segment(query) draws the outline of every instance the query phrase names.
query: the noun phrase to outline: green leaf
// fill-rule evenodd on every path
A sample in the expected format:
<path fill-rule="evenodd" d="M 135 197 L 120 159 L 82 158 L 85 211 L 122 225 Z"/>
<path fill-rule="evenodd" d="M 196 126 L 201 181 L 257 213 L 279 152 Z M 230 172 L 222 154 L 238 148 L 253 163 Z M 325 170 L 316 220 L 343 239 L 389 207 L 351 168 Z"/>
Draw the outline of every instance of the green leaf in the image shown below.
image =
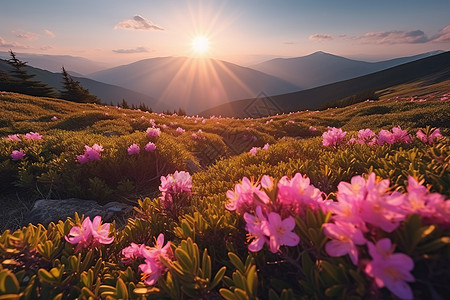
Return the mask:
<path fill-rule="evenodd" d="M 121 278 L 118 278 L 116 285 L 116 295 L 118 299 L 128 299 L 128 290 L 126 285 Z"/>
<path fill-rule="evenodd" d="M 195 272 L 198 271 L 194 269 L 194 264 L 189 255 L 186 251 L 180 248 L 177 248 L 175 252 L 175 254 L 179 263 L 183 269 L 184 271 L 191 272 Z"/>
<path fill-rule="evenodd" d="M 203 278 L 206 279 L 211 279 L 211 260 L 207 250 L 206 248 L 203 252 L 202 260 L 202 264 Z"/>
<path fill-rule="evenodd" d="M 213 280 L 210 285 L 209 289 L 212 290 L 222 279 L 223 278 L 226 271 L 226 267 L 224 265 L 216 274 Z"/>
<path fill-rule="evenodd" d="M 328 297 L 336 298 L 337 297 L 342 296 L 343 293 L 346 287 L 346 286 L 341 284 L 337 284 L 330 287 L 325 290 L 325 295 Z"/>
<path fill-rule="evenodd" d="M 247 279 L 247 285 L 249 294 L 250 297 L 254 296 L 257 290 L 258 279 L 255 265 L 252 265 L 249 270 L 248 272 Z"/>
<path fill-rule="evenodd" d="M 233 292 L 227 289 L 222 288 L 222 289 L 219 290 L 220 295 L 227 300 L 236 300 L 238 299 L 234 294 Z"/>
<path fill-rule="evenodd" d="M 235 267 L 238 270 L 243 274 L 245 274 L 245 267 L 241 260 L 240 259 L 236 254 L 232 252 L 228 252 L 228 256 L 230 260 L 230 261 Z"/>

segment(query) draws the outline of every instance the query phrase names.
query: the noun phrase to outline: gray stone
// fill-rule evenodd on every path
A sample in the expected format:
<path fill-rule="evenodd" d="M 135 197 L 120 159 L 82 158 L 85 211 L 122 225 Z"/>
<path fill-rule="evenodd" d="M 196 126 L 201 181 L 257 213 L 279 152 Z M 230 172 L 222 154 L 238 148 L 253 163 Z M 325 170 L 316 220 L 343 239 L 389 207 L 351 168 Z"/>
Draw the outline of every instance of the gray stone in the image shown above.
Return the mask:
<path fill-rule="evenodd" d="M 99 205 L 97 202 L 90 200 L 86 200 L 71 198 L 73 199 L 57 200 L 49 200 L 45 199 L 36 201 L 29 215 L 30 216 L 24 220 L 28 223 L 48 225 L 51 222 L 58 222 L 58 220 L 66 220 L 67 217 L 73 217 L 76 211 L 79 216 L 83 215 L 88 216 L 92 219 L 96 216 L 101 216 L 104 222 L 110 222 L 114 220 L 122 221 L 132 214 L 133 210 L 133 207 L 129 205 L 117 202 L 111 202 L 103 206 Z"/>

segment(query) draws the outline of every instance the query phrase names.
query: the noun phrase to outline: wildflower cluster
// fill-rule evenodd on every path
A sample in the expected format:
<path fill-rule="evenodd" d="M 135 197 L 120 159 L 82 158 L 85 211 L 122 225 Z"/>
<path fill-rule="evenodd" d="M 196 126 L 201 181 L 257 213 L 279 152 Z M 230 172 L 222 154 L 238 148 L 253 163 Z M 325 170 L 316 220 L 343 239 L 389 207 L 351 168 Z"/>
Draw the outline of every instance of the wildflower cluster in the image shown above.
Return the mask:
<path fill-rule="evenodd" d="M 96 216 L 92 222 L 89 217 L 86 217 L 81 225 L 72 227 L 69 233 L 65 238 L 66 241 L 72 244 L 77 244 L 75 251 L 78 252 L 85 248 L 93 248 L 97 247 L 101 244 L 110 244 L 114 241 L 114 237 L 108 237 L 110 229 L 110 223 L 101 224 L 101 216 Z"/>
<path fill-rule="evenodd" d="M 161 199 L 161 204 L 165 211 L 175 217 L 179 215 L 181 209 L 188 205 L 191 194 L 192 183 L 192 179 L 191 175 L 187 172 L 183 171 L 175 171 L 174 173 L 166 176 L 161 176 L 161 184 L 159 188 L 161 192 L 160 201 Z"/>
<path fill-rule="evenodd" d="M 85 151 L 83 155 L 77 155 L 76 157 L 78 161 L 82 164 L 93 161 L 98 160 L 100 160 L 101 154 L 104 150 L 102 146 L 97 144 L 95 144 L 91 147 L 85 144 Z"/>
<path fill-rule="evenodd" d="M 325 245 L 325 251 L 331 257 L 349 256 L 352 263 L 361 267 L 368 276 L 373 279 L 379 288 L 386 287 L 397 296 L 403 299 L 412 299 L 412 290 L 406 282 L 413 282 L 414 278 L 411 273 L 414 267 L 414 259 L 403 253 L 394 253 L 395 247 L 387 235 L 398 229 L 403 221 L 412 214 L 418 214 L 424 223 L 439 225 L 443 229 L 450 228 L 450 200 L 446 200 L 442 194 L 430 193 L 428 189 L 410 175 L 406 194 L 390 190 L 390 183 L 388 179 L 378 180 L 374 173 L 369 174 L 367 179 L 361 176 L 354 176 L 350 182 L 339 182 L 336 201 L 324 198 L 324 193 L 310 184 L 310 179 L 298 173 L 292 178 L 283 177 L 277 182 L 267 175 L 263 176 L 260 183 L 255 183 L 244 177 L 241 183 L 237 184 L 234 189 L 227 192 L 228 202 L 225 207 L 242 215 L 246 223 L 245 229 L 248 233 L 248 250 L 255 252 L 260 251 L 266 244 L 273 253 L 279 252 L 281 246 L 298 246 L 301 240 L 296 232 L 295 218 L 305 219 L 308 210 L 315 212 L 320 210 L 331 215 L 331 222 L 323 224 L 323 233 L 330 239 Z"/>
<path fill-rule="evenodd" d="M 161 233 L 156 240 L 154 247 L 150 247 L 143 244 L 137 245 L 139 244 L 132 243 L 127 247 L 122 250 L 122 262 L 128 264 L 137 259 L 144 258 L 145 262 L 139 265 L 139 268 L 142 273 L 142 279 L 144 283 L 150 286 L 154 285 L 158 281 L 159 277 L 167 272 L 168 268 L 163 264 L 162 259 L 173 261 L 174 259 L 174 255 L 171 248 L 171 244 L 169 240 L 164 246 L 164 234 Z"/>

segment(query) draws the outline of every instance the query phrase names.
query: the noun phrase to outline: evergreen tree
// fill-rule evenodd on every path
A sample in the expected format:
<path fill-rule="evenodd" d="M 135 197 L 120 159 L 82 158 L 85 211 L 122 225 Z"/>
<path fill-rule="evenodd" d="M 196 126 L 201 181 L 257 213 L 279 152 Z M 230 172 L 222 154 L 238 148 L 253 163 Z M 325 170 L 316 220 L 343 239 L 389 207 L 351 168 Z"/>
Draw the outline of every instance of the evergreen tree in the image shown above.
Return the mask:
<path fill-rule="evenodd" d="M 82 87 L 79 81 L 75 81 L 67 72 L 64 67 L 62 67 L 63 85 L 63 91 L 61 91 L 61 98 L 67 100 L 76 102 L 87 103 L 95 103 L 100 104 L 101 100 L 96 96 L 90 93 L 89 90 Z"/>
<path fill-rule="evenodd" d="M 43 83 L 38 81 L 32 80 L 35 76 L 34 74 L 29 74 L 25 68 L 27 63 L 22 61 L 17 58 L 14 52 L 10 50 L 11 59 L 8 60 L 7 63 L 12 66 L 11 74 L 14 78 L 12 86 L 15 87 L 10 91 L 18 92 L 30 95 L 44 97 L 55 97 L 56 95 L 55 90 L 51 87 Z"/>
<path fill-rule="evenodd" d="M 125 109 L 129 109 L 130 108 L 128 102 L 124 99 L 123 98 L 121 105 L 120 106 Z"/>

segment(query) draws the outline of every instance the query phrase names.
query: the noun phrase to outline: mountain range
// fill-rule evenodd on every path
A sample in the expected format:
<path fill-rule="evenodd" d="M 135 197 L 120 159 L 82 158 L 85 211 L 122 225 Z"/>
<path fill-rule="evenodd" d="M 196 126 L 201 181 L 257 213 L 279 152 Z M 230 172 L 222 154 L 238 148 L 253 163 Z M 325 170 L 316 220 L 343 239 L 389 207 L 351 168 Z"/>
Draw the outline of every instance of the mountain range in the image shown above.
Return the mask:
<path fill-rule="evenodd" d="M 363 81 L 359 87 L 348 85 L 337 85 L 338 91 L 331 90 L 330 84 L 355 78 L 428 57 L 433 57 L 443 53 L 443 51 L 436 51 L 378 62 L 365 62 L 346 58 L 319 51 L 306 56 L 293 58 L 276 58 L 254 65 L 250 68 L 211 58 L 163 57 L 146 59 L 129 64 L 103 70 L 101 65 L 79 57 L 46 55 L 20 54 L 18 58 L 29 62 L 28 71 L 36 75 L 36 79 L 46 83 L 59 90 L 62 79 L 59 68 L 64 65 L 78 81 L 105 102 L 115 104 L 125 99 L 130 104 L 144 103 L 155 111 L 182 108 L 189 114 L 210 113 L 226 115 L 227 107 L 240 107 L 234 102 L 243 103 L 249 99 L 268 96 L 281 101 L 283 110 L 288 109 L 316 108 L 327 102 L 343 98 L 370 88 Z M 6 70 L 8 65 L 0 59 L 0 70 Z M 39 63 L 44 70 L 37 68 L 35 63 Z M 224 112 L 217 111 L 218 107 L 225 109 Z M 5 56 L 6 52 L 0 52 L 0 57 Z M 59 73 L 46 71 L 50 69 Z M 376 82 L 374 88 L 380 85 Z"/>
<path fill-rule="evenodd" d="M 268 97 L 254 98 L 235 101 L 206 110 L 199 114 L 203 116 L 219 115 L 224 116 L 243 117 L 254 116 L 255 108 L 258 116 L 266 116 L 270 114 L 281 113 L 310 109 L 317 109 L 327 103 L 357 94 L 369 91 L 377 91 L 405 83 L 414 82 L 420 85 L 424 85 L 446 81 L 450 81 L 450 51 L 448 51 L 377 72 L 355 78 L 301 91 Z"/>

